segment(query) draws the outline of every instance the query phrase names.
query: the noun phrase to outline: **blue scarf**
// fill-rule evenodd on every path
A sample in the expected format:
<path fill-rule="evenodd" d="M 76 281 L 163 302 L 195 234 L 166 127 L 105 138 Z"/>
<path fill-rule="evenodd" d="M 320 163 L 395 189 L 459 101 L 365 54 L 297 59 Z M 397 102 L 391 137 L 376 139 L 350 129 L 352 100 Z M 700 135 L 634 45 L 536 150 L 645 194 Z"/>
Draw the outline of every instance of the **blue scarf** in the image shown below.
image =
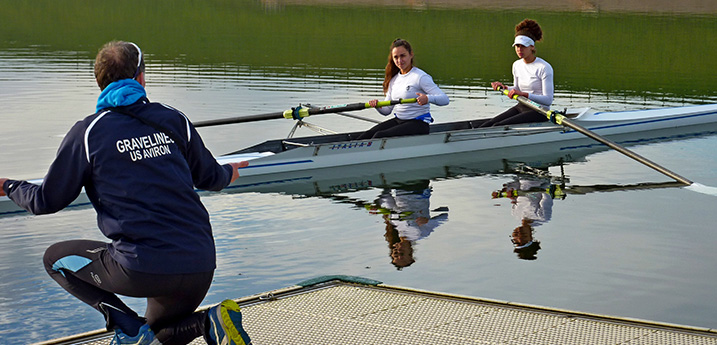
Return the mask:
<path fill-rule="evenodd" d="M 112 107 L 125 106 L 133 104 L 142 98 L 146 96 L 146 92 L 140 83 L 133 79 L 124 79 L 110 83 L 103 91 L 102 91 L 98 99 L 96 110 L 98 112 L 106 108 Z"/>

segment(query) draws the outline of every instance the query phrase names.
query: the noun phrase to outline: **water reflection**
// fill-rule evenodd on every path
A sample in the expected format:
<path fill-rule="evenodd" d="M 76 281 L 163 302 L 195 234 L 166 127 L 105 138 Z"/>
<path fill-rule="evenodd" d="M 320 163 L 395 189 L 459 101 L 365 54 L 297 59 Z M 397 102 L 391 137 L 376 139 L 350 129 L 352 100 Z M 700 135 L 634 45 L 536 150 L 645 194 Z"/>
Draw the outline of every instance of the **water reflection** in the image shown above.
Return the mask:
<path fill-rule="evenodd" d="M 354 205 L 358 209 L 366 210 L 371 214 L 381 217 L 385 226 L 385 232 L 384 237 L 388 245 L 391 263 L 399 270 L 409 266 L 415 262 L 414 253 L 414 246 L 416 242 L 429 236 L 435 229 L 448 220 L 448 207 L 444 206 L 438 207 L 431 210 L 430 201 L 432 190 L 429 179 L 421 179 L 411 181 L 401 182 L 391 185 L 375 186 L 371 183 L 361 182 L 348 182 L 341 185 L 355 189 L 369 189 L 378 190 L 379 193 L 374 200 L 368 201 L 336 194 L 322 194 L 317 196 L 324 198 L 329 198 L 338 203 L 346 203 Z"/>
<path fill-rule="evenodd" d="M 527 260 L 535 260 L 537 252 L 540 248 L 540 241 L 533 238 L 535 228 L 550 221 L 552 214 L 553 200 L 558 189 L 557 185 L 551 184 L 549 180 L 539 179 L 532 179 L 516 176 L 513 181 L 504 184 L 501 190 L 492 193 L 493 198 L 505 197 L 509 199 L 511 203 L 511 212 L 514 217 L 517 218 L 520 225 L 514 228 L 511 234 L 511 241 L 514 246 L 514 251 L 520 259 Z"/>
<path fill-rule="evenodd" d="M 427 237 L 440 225 L 448 220 L 448 207 L 441 207 L 430 211 L 430 203 L 431 189 L 429 180 L 422 180 L 408 185 L 404 185 L 399 188 L 384 189 L 372 205 L 367 205 L 370 212 L 374 214 L 381 214 L 384 220 L 386 233 L 384 235 L 390 250 L 391 263 L 399 269 L 409 266 L 414 263 L 413 248 L 415 242 Z"/>
<path fill-rule="evenodd" d="M 594 193 L 598 193 L 675 188 L 683 188 L 684 184 L 676 181 L 666 182 L 645 182 L 630 184 L 569 185 L 565 184 L 570 180 L 563 174 L 562 163 L 561 166 L 561 176 L 552 176 L 545 170 L 528 170 L 527 175 L 524 170 L 513 176 L 513 180 L 503 184 L 502 188 L 491 193 L 492 199 L 509 199 L 511 208 L 511 214 L 517 221 L 518 225 L 510 231 L 509 237 L 513 247 L 513 251 L 520 260 L 536 260 L 541 242 L 535 236 L 536 228 L 546 224 L 552 219 L 553 213 L 554 200 L 565 200 L 568 195 L 584 195 Z M 518 169 L 526 169 L 524 165 L 519 165 Z"/>

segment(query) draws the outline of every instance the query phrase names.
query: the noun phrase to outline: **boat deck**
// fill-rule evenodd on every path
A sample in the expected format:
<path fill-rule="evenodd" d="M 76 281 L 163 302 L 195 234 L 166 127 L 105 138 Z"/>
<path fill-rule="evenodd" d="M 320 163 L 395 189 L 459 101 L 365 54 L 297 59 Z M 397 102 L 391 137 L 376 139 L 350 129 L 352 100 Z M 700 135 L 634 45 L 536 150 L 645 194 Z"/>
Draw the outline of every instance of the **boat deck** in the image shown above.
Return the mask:
<path fill-rule="evenodd" d="M 295 286 L 237 300 L 242 306 L 246 329 L 255 345 L 282 344 L 452 344 L 708 344 L 717 344 L 717 330 L 598 315 L 461 296 L 442 294 L 384 285 L 379 282 L 356 277 L 330 276 L 303 282 Z M 111 333 L 96 331 L 70 338 L 55 340 L 41 344 L 109 344 Z M 206 344 L 200 337 L 190 344 Z"/>

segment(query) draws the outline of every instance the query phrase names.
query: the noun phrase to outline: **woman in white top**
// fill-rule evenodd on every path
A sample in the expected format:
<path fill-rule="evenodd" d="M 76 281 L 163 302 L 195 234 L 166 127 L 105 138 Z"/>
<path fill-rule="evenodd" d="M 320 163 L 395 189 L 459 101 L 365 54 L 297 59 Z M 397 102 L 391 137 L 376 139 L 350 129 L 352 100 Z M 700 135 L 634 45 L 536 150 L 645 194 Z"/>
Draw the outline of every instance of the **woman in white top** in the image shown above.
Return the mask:
<path fill-rule="evenodd" d="M 391 46 L 383 84 L 383 89 L 385 96 L 385 100 L 393 100 L 413 98 L 417 98 L 417 102 L 401 104 L 376 108 L 378 112 L 384 115 L 394 114 L 393 118 L 377 125 L 359 136 L 358 139 L 366 139 L 406 135 L 429 134 L 429 124 L 434 121 L 431 116 L 429 103 L 441 106 L 449 104 L 449 98 L 434 82 L 431 76 L 413 65 L 413 54 L 411 46 L 406 40 L 396 39 Z M 374 108 L 378 101 L 375 99 L 368 102 Z"/>
<path fill-rule="evenodd" d="M 508 87 L 509 92 L 508 97 L 512 99 L 516 94 L 530 99 L 535 102 L 548 107 L 552 104 L 554 92 L 553 75 L 553 70 L 551 65 L 543 59 L 536 56 L 535 42 L 542 40 L 542 30 L 536 21 L 529 19 L 525 19 L 516 26 L 516 33 L 513 46 L 519 59 L 513 63 L 512 70 L 514 81 L 513 86 Z M 496 126 L 532 122 L 540 122 L 547 121 L 547 117 L 520 103 L 484 123 L 480 127 Z M 491 83 L 492 89 L 507 88 L 502 83 L 497 81 Z"/>

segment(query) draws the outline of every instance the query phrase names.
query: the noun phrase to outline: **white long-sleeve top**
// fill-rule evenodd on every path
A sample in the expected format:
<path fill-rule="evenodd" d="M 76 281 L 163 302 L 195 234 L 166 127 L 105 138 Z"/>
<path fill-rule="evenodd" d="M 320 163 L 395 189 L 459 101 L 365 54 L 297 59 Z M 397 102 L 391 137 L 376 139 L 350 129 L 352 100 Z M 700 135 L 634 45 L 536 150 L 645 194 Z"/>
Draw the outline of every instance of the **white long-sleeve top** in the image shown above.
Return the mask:
<path fill-rule="evenodd" d="M 377 111 L 383 115 L 388 115 L 392 113 L 398 118 L 402 120 L 409 120 L 430 113 L 430 103 L 440 106 L 449 105 L 449 98 L 434 82 L 431 76 L 422 70 L 414 66 L 408 73 L 404 74 L 398 73 L 391 80 L 384 100 L 393 100 L 415 98 L 417 97 L 416 93 L 422 93 L 428 96 L 428 104 L 420 105 L 413 103 L 400 104 L 392 106 L 378 107 Z"/>
<path fill-rule="evenodd" d="M 430 203 L 431 189 L 427 188 L 421 191 L 402 190 L 398 189 L 394 190 L 395 196 L 390 193 L 383 193 L 379 198 L 379 202 L 381 207 L 391 210 L 392 214 L 391 222 L 395 225 L 400 237 L 405 238 L 411 241 L 416 241 L 426 237 L 432 233 L 437 227 L 448 220 L 448 214 L 445 212 L 431 218 Z M 426 218 L 426 223 L 419 223 L 417 218 Z"/>
<path fill-rule="evenodd" d="M 513 63 L 512 70 L 514 80 L 512 88 L 521 91 L 529 93 L 529 99 L 541 104 L 548 106 L 552 105 L 554 94 L 553 70 L 551 65 L 541 58 L 537 57 L 532 63 L 527 63 L 522 59 L 517 60 Z"/>
<path fill-rule="evenodd" d="M 527 219 L 533 220 L 533 225 L 537 226 L 550 221 L 552 214 L 553 199 L 545 192 L 529 192 L 524 195 L 518 196 L 512 207 L 511 213 L 520 220 Z M 535 188 L 544 188 L 545 181 L 525 179 L 509 182 L 506 186 L 524 191 L 529 191 Z"/>

